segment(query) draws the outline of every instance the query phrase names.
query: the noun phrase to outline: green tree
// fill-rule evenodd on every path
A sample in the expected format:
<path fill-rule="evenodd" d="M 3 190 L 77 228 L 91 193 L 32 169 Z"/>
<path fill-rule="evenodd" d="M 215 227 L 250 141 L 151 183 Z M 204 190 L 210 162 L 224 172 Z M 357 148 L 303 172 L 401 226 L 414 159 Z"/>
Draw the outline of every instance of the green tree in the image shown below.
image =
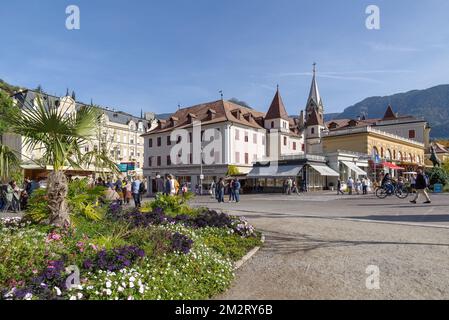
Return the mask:
<path fill-rule="evenodd" d="M 24 137 L 25 147 L 30 150 L 39 149 L 43 149 L 43 161 L 48 165 L 52 166 L 53 170 L 49 175 L 47 188 L 48 204 L 51 214 L 48 222 L 57 226 L 62 226 L 70 222 L 69 211 L 66 198 L 68 190 L 68 183 L 65 174 L 65 170 L 69 167 L 80 168 L 81 159 L 80 148 L 82 144 L 87 142 L 95 135 L 95 131 L 99 118 L 99 114 L 98 109 L 91 106 L 82 106 L 74 112 L 69 114 L 58 108 L 53 107 L 46 102 L 38 95 L 36 101 L 38 106 L 26 105 L 22 105 L 22 111 L 11 119 L 12 128 L 14 132 Z"/>
<path fill-rule="evenodd" d="M 435 184 L 440 184 L 445 185 L 449 182 L 449 178 L 448 174 L 444 168 L 435 167 L 427 171 L 426 173 L 429 177 L 431 187 Z"/>
<path fill-rule="evenodd" d="M 10 126 L 9 119 L 18 113 L 18 108 L 15 107 L 12 100 L 6 92 L 0 90 L 0 178 L 2 182 L 5 182 L 20 170 L 20 160 L 17 154 L 12 150 L 3 144 L 3 136 L 8 130 Z"/>
<path fill-rule="evenodd" d="M 225 175 L 229 176 L 233 176 L 240 175 L 240 171 L 239 171 L 237 166 L 233 165 L 229 165 L 228 168 L 227 174 Z"/>

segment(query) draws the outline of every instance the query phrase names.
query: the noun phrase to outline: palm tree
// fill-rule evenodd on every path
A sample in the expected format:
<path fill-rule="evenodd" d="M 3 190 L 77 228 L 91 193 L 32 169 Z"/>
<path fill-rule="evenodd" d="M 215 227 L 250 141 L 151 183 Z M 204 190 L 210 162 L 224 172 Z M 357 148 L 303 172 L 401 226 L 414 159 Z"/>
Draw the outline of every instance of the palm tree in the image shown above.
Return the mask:
<path fill-rule="evenodd" d="M 48 178 L 47 190 L 48 204 L 50 212 L 49 223 L 58 226 L 63 226 L 70 223 L 69 212 L 66 199 L 68 188 L 68 184 L 65 172 L 68 168 L 80 168 L 81 160 L 80 147 L 94 136 L 99 117 L 98 109 L 92 106 L 82 106 L 72 112 L 51 105 L 47 96 L 44 103 L 41 97 L 37 94 L 36 105 L 23 103 L 22 111 L 11 119 L 12 128 L 15 133 L 23 136 L 25 145 L 29 150 L 42 149 L 43 153 L 43 161 L 52 168 Z"/>
<path fill-rule="evenodd" d="M 6 182 L 9 177 L 10 179 L 12 173 L 19 169 L 20 165 L 20 160 L 16 153 L 10 149 L 6 146 L 0 144 L 0 176 L 1 182 Z"/>

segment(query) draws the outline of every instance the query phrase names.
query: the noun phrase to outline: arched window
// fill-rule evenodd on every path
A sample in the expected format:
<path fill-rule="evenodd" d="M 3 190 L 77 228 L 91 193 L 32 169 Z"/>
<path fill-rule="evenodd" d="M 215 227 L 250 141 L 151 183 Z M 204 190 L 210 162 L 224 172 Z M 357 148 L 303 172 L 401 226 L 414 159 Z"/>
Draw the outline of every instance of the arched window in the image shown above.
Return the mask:
<path fill-rule="evenodd" d="M 273 130 L 274 126 L 274 121 L 272 121 L 271 123 L 271 127 Z"/>
<path fill-rule="evenodd" d="M 381 149 L 381 155 L 380 153 L 381 158 L 384 158 L 384 150 L 382 146 Z"/>
<path fill-rule="evenodd" d="M 379 154 L 377 147 L 373 147 L 372 154 L 374 156 L 378 156 Z"/>
<path fill-rule="evenodd" d="M 386 159 L 388 160 L 392 160 L 392 154 L 390 149 L 387 149 L 386 155 Z"/>
<path fill-rule="evenodd" d="M 399 155 L 398 160 L 403 161 L 404 159 L 403 160 L 403 155 L 401 151 L 399 151 L 398 154 Z"/>
<path fill-rule="evenodd" d="M 314 134 L 315 132 L 315 128 L 311 128 L 311 134 Z"/>

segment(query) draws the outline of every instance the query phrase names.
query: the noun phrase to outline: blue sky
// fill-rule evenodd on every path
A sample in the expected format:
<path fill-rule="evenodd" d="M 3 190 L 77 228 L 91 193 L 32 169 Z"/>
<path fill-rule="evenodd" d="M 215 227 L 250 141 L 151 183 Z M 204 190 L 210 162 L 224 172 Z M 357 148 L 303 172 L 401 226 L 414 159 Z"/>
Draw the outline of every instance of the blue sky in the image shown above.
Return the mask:
<path fill-rule="evenodd" d="M 319 74 L 318 80 L 326 112 L 337 112 L 368 96 L 383 95 L 449 83 L 449 0 L 412 1 L 406 0 L 385 1 L 279 0 L 172 0 L 86 1 L 42 0 L 12 1 L 2 0 L 0 8 L 0 28 L 3 32 L 0 48 L 0 78 L 14 84 L 34 88 L 40 84 L 51 94 L 63 95 L 68 87 L 76 92 L 79 100 L 117 108 L 136 114 L 142 109 L 159 113 L 174 112 L 179 104 L 186 106 L 219 99 L 219 90 L 223 90 L 226 99 L 237 97 L 261 111 L 267 111 L 278 83 L 288 112 L 295 115 L 305 106 L 310 85 L 312 64 L 316 60 Z M 65 27 L 65 8 L 72 3 L 78 5 L 81 11 L 81 30 L 68 31 Z M 365 8 L 371 4 L 379 5 L 381 12 L 381 30 L 368 30 L 365 26 Z"/>

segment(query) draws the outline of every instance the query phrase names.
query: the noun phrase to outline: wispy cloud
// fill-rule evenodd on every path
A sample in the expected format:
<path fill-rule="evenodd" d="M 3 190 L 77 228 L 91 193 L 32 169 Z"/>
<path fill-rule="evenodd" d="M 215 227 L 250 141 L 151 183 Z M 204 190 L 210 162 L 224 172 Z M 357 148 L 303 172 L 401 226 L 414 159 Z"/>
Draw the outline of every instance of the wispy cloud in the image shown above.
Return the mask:
<path fill-rule="evenodd" d="M 413 73 L 413 70 L 356 70 L 358 71 L 334 72 L 319 72 L 317 75 L 318 78 L 323 78 L 340 80 L 353 81 L 360 81 L 378 83 L 384 82 L 366 75 L 385 74 L 392 74 Z M 282 73 L 271 76 L 274 77 L 297 77 L 304 76 L 311 77 L 313 72 L 292 72 L 290 73 Z"/>
<path fill-rule="evenodd" d="M 397 44 L 377 43 L 372 42 L 368 42 L 366 43 L 365 43 L 369 48 L 375 51 L 380 51 L 387 52 L 385 51 L 392 52 L 403 52 L 401 53 L 408 52 L 416 52 L 421 51 L 421 49 L 413 47 L 397 45 Z"/>

